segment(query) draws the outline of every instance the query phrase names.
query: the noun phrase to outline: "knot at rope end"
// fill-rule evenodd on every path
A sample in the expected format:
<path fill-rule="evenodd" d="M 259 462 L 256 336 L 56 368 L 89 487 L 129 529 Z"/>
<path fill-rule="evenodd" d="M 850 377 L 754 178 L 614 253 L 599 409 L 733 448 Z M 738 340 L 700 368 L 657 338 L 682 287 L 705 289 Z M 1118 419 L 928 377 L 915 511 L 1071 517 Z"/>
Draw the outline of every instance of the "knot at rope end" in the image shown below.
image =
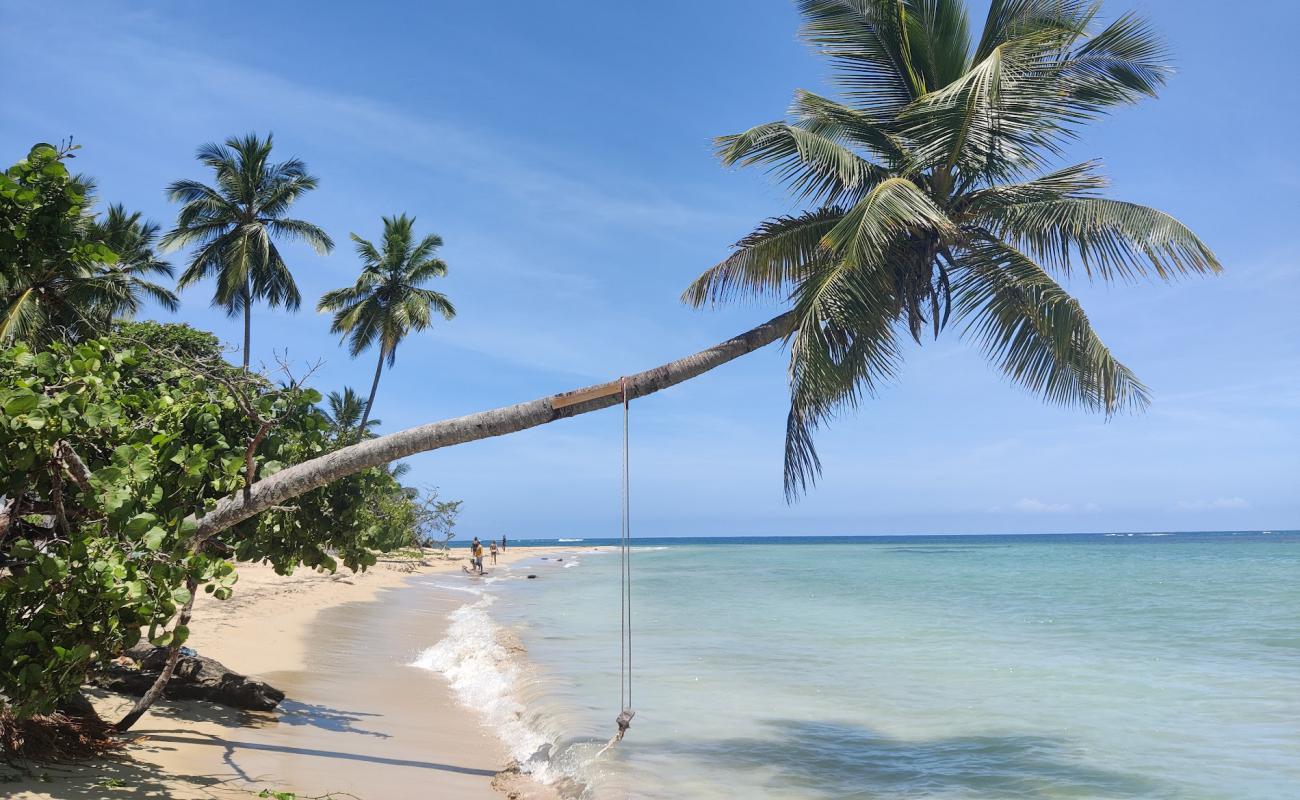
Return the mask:
<path fill-rule="evenodd" d="M 616 719 L 616 724 L 618 729 L 616 733 L 602 749 L 597 753 L 597 757 L 599 757 L 612 748 L 623 739 L 630 726 L 631 722 L 636 712 L 628 708 L 624 708 Z"/>

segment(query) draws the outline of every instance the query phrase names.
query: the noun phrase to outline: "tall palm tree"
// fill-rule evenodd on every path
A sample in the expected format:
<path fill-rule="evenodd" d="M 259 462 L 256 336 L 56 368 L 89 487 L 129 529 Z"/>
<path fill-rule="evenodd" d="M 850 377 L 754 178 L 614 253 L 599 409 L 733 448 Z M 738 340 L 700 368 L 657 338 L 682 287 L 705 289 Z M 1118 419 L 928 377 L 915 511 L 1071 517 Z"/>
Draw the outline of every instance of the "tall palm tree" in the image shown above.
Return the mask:
<path fill-rule="evenodd" d="M 1163 49 L 1145 21 L 1129 14 L 1098 30 L 1095 5 L 1065 0 L 993 0 L 980 38 L 971 38 L 965 7 L 954 0 L 801 0 L 805 38 L 830 58 L 845 94 L 841 103 L 800 91 L 790 118 L 718 142 L 725 163 L 766 165 L 810 205 L 805 212 L 767 221 L 689 288 L 684 299 L 697 305 L 748 294 L 789 302 L 789 310 L 725 342 L 618 380 L 401 430 L 287 468 L 217 503 L 196 525 L 200 541 L 279 503 L 345 476 L 413 454 L 516 432 L 609 407 L 674 386 L 784 338 L 791 344 L 791 409 L 787 436 L 786 487 L 800 492 L 817 470 L 810 434 L 835 411 L 858 401 L 894 371 L 899 333 L 916 336 L 956 320 L 1010 378 L 1052 400 L 1110 413 L 1144 406 L 1148 392 L 1099 340 L 1079 305 L 1052 276 L 1078 275 L 1105 281 L 1219 272 L 1214 254 L 1184 226 L 1162 212 L 1098 196 L 1103 181 L 1094 162 L 1051 170 L 1047 165 L 1083 123 L 1156 92 L 1167 74 Z"/>
<path fill-rule="evenodd" d="M 369 419 L 363 432 L 360 423 L 365 411 L 365 403 L 359 394 L 351 387 L 345 387 L 343 392 L 331 391 L 327 398 L 327 408 L 324 412 L 336 442 L 350 442 L 364 438 L 370 438 L 374 435 L 371 429 L 381 425 L 383 421 L 376 419 Z"/>
<path fill-rule="evenodd" d="M 410 332 L 423 330 L 429 326 L 435 311 L 448 321 L 455 316 L 455 309 L 447 296 L 421 285 L 434 278 L 446 276 L 447 265 L 435 255 L 443 240 L 433 233 L 416 242 L 413 231 L 414 219 L 404 214 L 397 217 L 383 217 L 384 235 L 380 248 L 354 234 L 350 234 L 364 266 L 354 286 L 328 291 L 318 302 L 317 311 L 335 312 L 330 332 L 343 334 L 353 358 L 378 342 L 379 347 L 377 365 L 359 429 L 364 430 L 372 410 L 384 361 L 393 366 L 397 346 Z"/>
<path fill-rule="evenodd" d="M 249 135 L 227 139 L 224 144 L 207 143 L 197 150 L 197 159 L 212 170 L 215 180 L 212 186 L 193 180 L 180 180 L 167 187 L 168 198 L 183 204 L 175 227 L 163 237 L 163 245 L 171 249 L 193 244 L 197 247 L 178 284 L 181 289 L 210 276 L 217 278 L 212 304 L 224 308 L 231 317 L 244 314 L 243 367 L 249 366 L 251 338 L 251 307 L 254 301 L 265 300 L 272 308 L 281 305 L 296 311 L 302 300 L 292 275 L 274 240 L 303 240 L 321 254 L 330 252 L 334 242 L 321 228 L 304 220 L 285 218 L 292 203 L 319 184 L 299 158 L 271 163 L 272 136 Z"/>
<path fill-rule="evenodd" d="M 146 297 L 173 312 L 180 302 L 172 291 L 147 279 L 151 275 L 172 276 L 171 265 L 158 257 L 153 247 L 159 225 L 143 220 L 139 212 L 127 213 L 122 205 L 111 205 L 102 221 L 87 212 L 76 224 L 82 241 L 95 245 L 103 256 L 93 261 L 64 257 L 6 272 L 0 279 L 0 341 L 20 340 L 41 344 L 61 337 L 82 338 L 106 331 L 114 319 L 135 315 Z M 87 205 L 92 201 L 93 183 L 80 175 L 77 182 L 86 187 Z"/>
<path fill-rule="evenodd" d="M 1095 161 L 1052 168 L 1064 143 L 1075 137 L 1080 125 L 1117 106 L 1155 95 L 1168 73 L 1163 47 L 1145 20 L 1129 13 L 1097 26 L 1099 3 L 1074 0 L 993 0 L 982 33 L 971 38 L 965 5 L 958 0 L 800 0 L 804 38 L 831 61 L 842 101 L 797 91 L 788 118 L 716 140 L 723 164 L 766 167 L 807 206 L 802 212 L 768 220 L 739 242 L 731 256 L 696 279 L 683 298 L 694 305 L 754 296 L 788 300 L 796 316 L 790 347 L 791 402 L 787 426 L 785 474 L 787 496 L 801 493 L 820 468 L 812 440 L 813 430 L 893 376 L 899 363 L 901 334 L 915 339 L 955 322 L 1009 378 L 1052 401 L 1110 414 L 1147 405 L 1148 390 L 1102 342 L 1077 301 L 1057 281 L 1077 274 L 1106 282 L 1219 271 L 1221 266 L 1209 248 L 1177 220 L 1154 209 L 1099 196 L 1106 182 Z"/>

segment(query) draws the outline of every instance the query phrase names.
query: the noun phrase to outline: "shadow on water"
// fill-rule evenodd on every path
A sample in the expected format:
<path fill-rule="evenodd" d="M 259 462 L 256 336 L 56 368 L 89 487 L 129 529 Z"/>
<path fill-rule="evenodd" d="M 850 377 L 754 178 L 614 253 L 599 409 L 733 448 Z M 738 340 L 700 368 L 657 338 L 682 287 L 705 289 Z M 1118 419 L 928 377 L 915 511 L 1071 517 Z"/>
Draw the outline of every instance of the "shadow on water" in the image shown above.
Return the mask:
<path fill-rule="evenodd" d="M 918 740 L 895 739 L 858 725 L 828 721 L 768 720 L 776 736 L 681 742 L 666 747 L 674 756 L 694 758 L 730 769 L 754 769 L 774 771 L 768 785 L 777 789 L 798 788 L 803 795 L 828 798 L 885 799 L 952 795 L 975 799 L 1087 797 L 1126 798 L 1157 798 L 1173 796 L 1171 790 L 1143 777 L 1081 764 L 1065 741 L 1034 735 L 981 735 Z"/>

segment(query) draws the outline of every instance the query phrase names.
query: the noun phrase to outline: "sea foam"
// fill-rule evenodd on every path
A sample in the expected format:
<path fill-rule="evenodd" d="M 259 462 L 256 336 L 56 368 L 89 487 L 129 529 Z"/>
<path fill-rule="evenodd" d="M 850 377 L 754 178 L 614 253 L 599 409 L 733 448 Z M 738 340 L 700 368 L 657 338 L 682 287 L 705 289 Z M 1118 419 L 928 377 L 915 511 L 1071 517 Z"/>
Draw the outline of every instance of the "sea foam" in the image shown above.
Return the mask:
<path fill-rule="evenodd" d="M 479 599 L 452 612 L 448 629 L 444 638 L 420 654 L 410 666 L 437 672 L 446 677 L 459 703 L 479 714 L 505 744 L 511 757 L 540 780 L 546 781 L 546 758 L 549 747 L 545 736 L 528 724 L 523 703 L 518 695 L 526 667 L 522 645 L 514 634 L 494 621 L 488 611 L 495 598 L 483 593 Z"/>

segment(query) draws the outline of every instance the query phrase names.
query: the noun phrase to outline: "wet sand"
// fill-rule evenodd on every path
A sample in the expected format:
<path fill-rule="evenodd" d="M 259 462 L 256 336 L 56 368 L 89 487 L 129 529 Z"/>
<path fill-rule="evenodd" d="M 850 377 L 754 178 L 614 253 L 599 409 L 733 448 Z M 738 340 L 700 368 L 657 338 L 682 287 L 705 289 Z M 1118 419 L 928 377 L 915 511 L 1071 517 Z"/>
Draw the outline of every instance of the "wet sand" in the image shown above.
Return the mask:
<path fill-rule="evenodd" d="M 425 574 L 450 573 L 461 577 L 462 558 L 447 562 L 431 557 L 422 564 L 390 562 L 359 576 L 298 573 L 286 580 L 263 567 L 243 566 L 235 597 L 224 604 L 203 595 L 196 610 L 192 646 L 235 670 L 259 676 L 287 693 L 278 711 L 264 714 L 226 709 L 208 703 L 162 701 L 132 730 L 135 736 L 124 757 L 109 762 L 42 768 L 49 780 L 29 779 L 4 787 L 15 798 L 246 798 L 264 789 L 295 792 L 298 797 L 421 798 L 456 800 L 546 799 L 553 793 L 516 775 L 498 775 L 507 765 L 503 747 L 472 713 L 456 704 L 444 679 L 408 665 L 421 651 L 443 637 L 456 599 L 407 585 Z M 130 704 L 123 698 L 104 694 L 94 699 L 106 718 L 113 718 Z M 567 548 L 516 548 L 504 553 L 503 564 Z"/>

